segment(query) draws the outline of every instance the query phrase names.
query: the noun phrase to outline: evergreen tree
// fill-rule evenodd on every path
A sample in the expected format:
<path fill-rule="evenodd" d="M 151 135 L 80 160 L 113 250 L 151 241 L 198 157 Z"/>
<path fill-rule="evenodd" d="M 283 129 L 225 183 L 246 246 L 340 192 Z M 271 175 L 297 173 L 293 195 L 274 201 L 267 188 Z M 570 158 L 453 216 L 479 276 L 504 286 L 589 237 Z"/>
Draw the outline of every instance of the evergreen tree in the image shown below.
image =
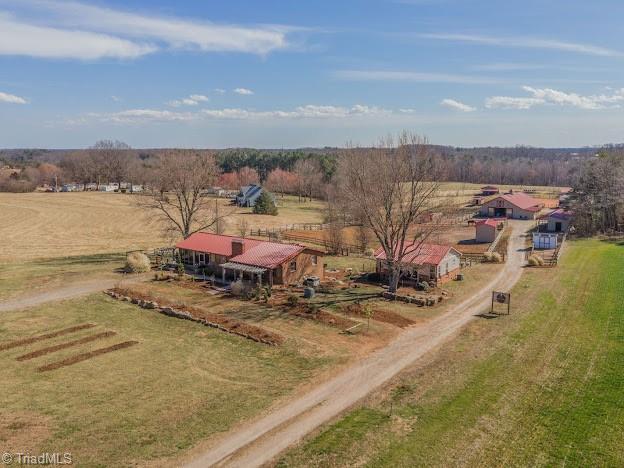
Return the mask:
<path fill-rule="evenodd" d="M 264 190 L 262 192 L 256 201 L 253 211 L 256 214 L 266 214 L 275 216 L 279 213 L 273 197 L 268 191 Z"/>

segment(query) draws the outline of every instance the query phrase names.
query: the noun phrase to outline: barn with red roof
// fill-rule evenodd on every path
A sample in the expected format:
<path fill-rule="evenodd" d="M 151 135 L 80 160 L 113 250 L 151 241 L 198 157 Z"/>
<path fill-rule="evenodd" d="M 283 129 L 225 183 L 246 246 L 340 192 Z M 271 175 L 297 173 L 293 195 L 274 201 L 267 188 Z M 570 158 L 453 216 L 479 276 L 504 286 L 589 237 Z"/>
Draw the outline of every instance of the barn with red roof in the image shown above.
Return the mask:
<path fill-rule="evenodd" d="M 323 252 L 298 244 L 286 244 L 203 232 L 199 232 L 178 243 L 176 247 L 185 266 L 193 268 L 206 270 L 210 273 L 221 276 L 222 281 L 241 279 L 269 285 L 278 284 L 295 284 L 301 282 L 306 276 L 316 276 L 323 280 L 324 271 L 322 259 Z"/>
<path fill-rule="evenodd" d="M 455 279 L 460 269 L 461 257 L 461 253 L 452 247 L 443 245 L 427 243 L 409 243 L 405 249 L 407 253 L 401 260 L 401 267 L 403 279 L 418 281 L 432 281 L 437 283 L 441 283 L 451 279 Z M 388 277 L 387 258 L 385 251 L 381 247 L 375 252 L 376 264 L 376 271 L 383 278 Z"/>
<path fill-rule="evenodd" d="M 521 192 L 515 192 L 511 192 L 500 195 L 483 202 L 480 209 L 480 215 L 487 217 L 496 217 L 518 219 L 536 219 L 540 211 L 544 208 L 544 204 L 525 193 Z"/>

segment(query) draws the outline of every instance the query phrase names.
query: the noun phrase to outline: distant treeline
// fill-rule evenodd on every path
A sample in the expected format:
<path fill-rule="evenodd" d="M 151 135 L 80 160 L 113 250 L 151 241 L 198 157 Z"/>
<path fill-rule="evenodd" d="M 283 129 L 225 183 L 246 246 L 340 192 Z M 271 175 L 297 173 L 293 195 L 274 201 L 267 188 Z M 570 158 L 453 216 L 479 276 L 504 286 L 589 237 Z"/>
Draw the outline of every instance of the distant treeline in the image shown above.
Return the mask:
<path fill-rule="evenodd" d="M 519 146 L 510 148 L 490 147 L 463 148 L 431 145 L 431 150 L 436 153 L 439 163 L 444 169 L 445 178 L 451 182 L 571 186 L 578 180 L 585 162 L 593 157 L 603 149 L 591 148 L 563 148 L 559 149 Z M 51 181 L 49 174 L 53 172 L 54 180 L 70 182 L 99 181 L 117 181 L 129 176 L 142 182 L 141 173 L 148 171 L 166 150 L 154 149 L 132 149 L 125 145 L 121 148 L 107 148 L 94 153 L 93 148 L 84 150 L 13 149 L 0 151 L 0 167 L 21 169 L 20 174 L 12 173 L 12 180 L 3 182 L 0 174 L 0 190 L 14 189 L 19 185 L 20 190 L 27 190 L 34 184 L 44 179 L 47 184 Z M 324 183 L 329 183 L 334 175 L 340 153 L 340 148 L 271 149 L 267 150 L 238 148 L 221 150 L 200 150 L 214 153 L 220 170 L 225 174 L 241 174 L 254 170 L 259 182 L 264 183 L 282 172 L 302 174 L 306 167 L 318 172 Z M 39 168 L 43 164 L 51 164 L 59 168 L 58 173 L 48 166 L 44 166 L 44 177 L 36 177 L 32 168 Z M 606 149 L 613 150 L 623 145 L 607 145 Z M 5 171 L 4 179 L 8 178 L 9 171 Z"/>

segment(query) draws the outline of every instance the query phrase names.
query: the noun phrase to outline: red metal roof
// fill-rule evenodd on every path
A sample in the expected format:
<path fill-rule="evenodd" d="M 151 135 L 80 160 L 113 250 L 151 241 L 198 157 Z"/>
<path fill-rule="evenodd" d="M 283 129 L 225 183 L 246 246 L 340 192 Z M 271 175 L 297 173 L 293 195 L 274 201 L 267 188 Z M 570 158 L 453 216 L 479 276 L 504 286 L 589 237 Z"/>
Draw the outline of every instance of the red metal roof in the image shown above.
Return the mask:
<path fill-rule="evenodd" d="M 403 257 L 402 263 L 438 265 L 449 252 L 449 251 L 454 250 L 449 246 L 425 243 L 415 247 L 413 251 L 409 248 L 415 244 L 409 243 L 405 250 L 409 253 Z M 375 251 L 375 259 L 385 260 L 387 258 L 382 246 Z"/>
<path fill-rule="evenodd" d="M 521 209 L 529 211 L 539 211 L 544 206 L 539 201 L 528 195 L 524 193 L 520 192 L 518 193 L 509 193 L 500 195 L 496 198 L 502 198 L 516 206 Z"/>
<path fill-rule="evenodd" d="M 477 220 L 474 225 L 486 225 L 495 228 L 497 228 L 500 221 L 494 218 L 491 218 L 487 219 Z"/>
<path fill-rule="evenodd" d="M 219 255 L 228 257 L 232 257 L 232 241 L 241 238 L 232 236 L 222 235 L 204 232 L 197 232 L 186 239 L 176 244 L 177 248 Z M 245 251 L 246 250 L 264 242 L 259 240 L 245 238 L 244 242 Z"/>
<path fill-rule="evenodd" d="M 192 235 L 188 238 L 176 244 L 177 248 L 225 256 L 230 261 L 243 264 L 267 268 L 274 268 L 294 257 L 307 248 L 296 244 L 284 244 L 239 237 L 200 232 Z M 244 241 L 244 251 L 242 254 L 232 257 L 232 240 Z"/>
<path fill-rule="evenodd" d="M 243 264 L 267 268 L 274 268 L 294 257 L 303 251 L 305 247 L 293 244 L 284 244 L 269 242 L 263 242 L 247 250 L 242 254 L 231 258 L 230 261 Z"/>

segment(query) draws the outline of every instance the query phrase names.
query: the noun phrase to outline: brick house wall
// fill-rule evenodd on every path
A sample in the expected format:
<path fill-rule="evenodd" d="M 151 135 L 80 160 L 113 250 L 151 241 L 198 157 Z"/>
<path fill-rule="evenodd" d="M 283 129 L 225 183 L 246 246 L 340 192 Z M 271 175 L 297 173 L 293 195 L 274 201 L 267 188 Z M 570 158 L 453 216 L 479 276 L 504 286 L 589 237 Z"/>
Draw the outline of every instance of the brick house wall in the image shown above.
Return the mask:
<path fill-rule="evenodd" d="M 316 252 L 304 250 L 293 259 L 285 262 L 274 271 L 274 283 L 292 284 L 300 282 L 304 276 L 318 276 L 322 281 L 324 277 L 323 256 Z M 291 263 L 295 261 L 295 269 L 291 272 Z M 316 264 L 314 264 L 314 257 L 316 257 Z"/>

